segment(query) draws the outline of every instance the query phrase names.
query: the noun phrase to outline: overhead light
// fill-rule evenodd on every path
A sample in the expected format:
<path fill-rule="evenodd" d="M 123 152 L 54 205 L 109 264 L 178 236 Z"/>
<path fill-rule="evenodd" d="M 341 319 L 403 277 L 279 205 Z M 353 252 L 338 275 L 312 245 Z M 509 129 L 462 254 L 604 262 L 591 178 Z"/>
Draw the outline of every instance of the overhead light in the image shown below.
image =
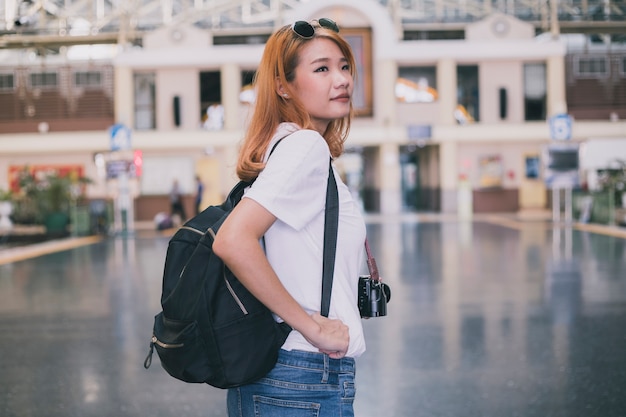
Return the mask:
<path fill-rule="evenodd" d="M 14 21 L 14 25 L 18 27 L 21 26 L 25 26 L 30 24 L 31 23 L 31 19 L 30 16 L 23 16 L 18 18 Z"/>

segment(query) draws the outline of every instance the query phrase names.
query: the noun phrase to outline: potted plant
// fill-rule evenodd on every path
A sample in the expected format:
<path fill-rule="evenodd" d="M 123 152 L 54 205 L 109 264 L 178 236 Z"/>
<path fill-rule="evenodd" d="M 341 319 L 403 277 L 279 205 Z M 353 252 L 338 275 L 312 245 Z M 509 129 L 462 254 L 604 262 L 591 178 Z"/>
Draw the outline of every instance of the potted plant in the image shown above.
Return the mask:
<path fill-rule="evenodd" d="M 71 180 L 66 176 L 60 176 L 57 174 L 49 174 L 44 181 L 41 193 L 40 207 L 42 212 L 44 225 L 48 234 L 64 234 L 69 224 L 70 217 L 69 214 L 71 198 Z"/>
<path fill-rule="evenodd" d="M 39 191 L 38 184 L 34 176 L 28 168 L 24 168 L 17 174 L 18 184 L 18 190 L 13 195 L 13 222 L 17 224 L 26 225 L 34 225 L 42 223 L 42 218 L 38 208 L 38 199 Z"/>
<path fill-rule="evenodd" d="M 0 189 L 0 231 L 12 229 L 13 224 L 10 217 L 13 209 L 13 201 L 12 203 L 13 194 L 10 190 L 6 190 Z"/>
<path fill-rule="evenodd" d="M 48 234 L 65 234 L 70 221 L 70 211 L 73 205 L 75 205 L 83 192 L 84 186 L 92 181 L 85 177 L 72 174 L 65 174 L 53 173 L 47 175 L 43 181 L 43 185 L 41 189 L 42 196 L 41 201 L 41 208 L 45 227 Z"/>
<path fill-rule="evenodd" d="M 609 224 L 615 224 L 615 210 L 618 202 L 622 207 L 626 207 L 626 161 L 618 159 L 612 160 L 609 167 L 599 171 L 598 180 L 601 190 L 608 192 L 609 212 Z"/>
<path fill-rule="evenodd" d="M 88 178 L 71 173 L 64 174 L 53 171 L 37 176 L 26 168 L 19 175 L 22 198 L 21 203 L 25 208 L 34 211 L 33 222 L 45 225 L 47 234 L 61 235 L 66 234 L 70 219 L 70 209 L 82 192 L 83 185 L 92 182 Z"/>

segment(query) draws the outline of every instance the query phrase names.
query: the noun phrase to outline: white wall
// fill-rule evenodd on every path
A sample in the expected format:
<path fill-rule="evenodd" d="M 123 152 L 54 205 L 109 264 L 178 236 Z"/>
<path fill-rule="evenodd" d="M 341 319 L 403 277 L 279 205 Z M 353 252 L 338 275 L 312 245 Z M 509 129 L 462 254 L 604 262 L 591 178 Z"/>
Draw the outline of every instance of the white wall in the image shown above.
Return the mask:
<path fill-rule="evenodd" d="M 626 161 L 626 126 L 625 129 L 625 135 L 621 138 L 592 138 L 581 145 L 580 152 L 580 168 L 587 170 L 609 168 L 616 159 Z"/>
<path fill-rule="evenodd" d="M 159 69 L 156 73 L 156 117 L 157 129 L 162 130 L 171 130 L 176 128 L 174 122 L 173 101 L 175 96 L 180 97 L 180 110 L 181 124 L 179 128 L 186 130 L 196 129 L 200 124 L 201 113 L 200 106 L 200 92 L 199 71 L 195 68 L 180 68 L 170 69 Z"/>
<path fill-rule="evenodd" d="M 519 123 L 524 121 L 523 95 L 523 63 L 519 61 L 488 61 L 480 64 L 479 69 L 479 73 L 480 121 L 484 123 L 491 123 L 493 124 L 514 122 Z M 505 88 L 507 92 L 507 115 L 504 120 L 500 119 L 500 107 L 499 92 L 500 88 Z"/>

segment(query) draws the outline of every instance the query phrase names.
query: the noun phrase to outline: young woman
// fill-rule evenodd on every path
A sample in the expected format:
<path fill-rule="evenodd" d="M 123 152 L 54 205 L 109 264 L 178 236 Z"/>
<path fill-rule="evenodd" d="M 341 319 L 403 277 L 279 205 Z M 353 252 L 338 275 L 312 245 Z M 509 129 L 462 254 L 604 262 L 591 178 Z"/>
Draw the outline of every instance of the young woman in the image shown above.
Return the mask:
<path fill-rule="evenodd" d="M 242 180 L 256 180 L 220 229 L 213 246 L 214 251 L 250 291 L 274 313 L 277 319 L 287 322 L 293 329 L 282 348 L 275 368 L 259 381 L 242 387 L 230 389 L 228 393 L 228 416 L 294 416 L 298 415 L 353 416 L 355 359 L 366 350 L 357 300 L 357 289 L 365 236 L 365 225 L 358 205 L 333 168 L 338 186 L 340 206 L 336 259 L 329 317 L 320 316 L 325 202 L 329 160 L 341 155 L 350 125 L 355 69 L 354 57 L 348 43 L 340 36 L 338 26 L 328 18 L 310 22 L 300 21 L 277 30 L 269 39 L 255 79 L 257 95 L 254 112 L 239 157 L 237 172 Z"/>

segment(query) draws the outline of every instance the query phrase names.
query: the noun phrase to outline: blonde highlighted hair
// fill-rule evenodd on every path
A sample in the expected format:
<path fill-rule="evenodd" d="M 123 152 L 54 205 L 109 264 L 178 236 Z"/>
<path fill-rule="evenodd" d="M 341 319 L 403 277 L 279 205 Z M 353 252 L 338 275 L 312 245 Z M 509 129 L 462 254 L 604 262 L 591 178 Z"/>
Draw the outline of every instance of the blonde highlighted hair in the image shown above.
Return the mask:
<path fill-rule="evenodd" d="M 302 38 L 291 29 L 291 24 L 281 28 L 270 37 L 265 47 L 264 53 L 254 79 L 254 86 L 256 90 L 256 100 L 254 110 L 238 157 L 237 172 L 240 179 L 247 181 L 254 179 L 264 167 L 263 157 L 279 124 L 283 122 L 292 122 L 305 129 L 313 129 L 310 117 L 303 104 L 290 93 L 290 100 L 286 100 L 277 93 L 277 83 L 288 88 L 290 82 L 294 81 L 296 67 L 299 63 L 299 53 L 306 43 L 318 38 L 329 39 L 337 45 L 348 62 L 352 78 L 356 77 L 356 67 L 353 53 L 348 43 L 337 32 L 317 26 L 313 37 L 309 39 Z M 349 132 L 352 113 L 352 103 L 349 116 L 331 121 L 323 135 L 329 147 L 332 156 L 337 157 L 343 153 L 344 143 Z"/>

